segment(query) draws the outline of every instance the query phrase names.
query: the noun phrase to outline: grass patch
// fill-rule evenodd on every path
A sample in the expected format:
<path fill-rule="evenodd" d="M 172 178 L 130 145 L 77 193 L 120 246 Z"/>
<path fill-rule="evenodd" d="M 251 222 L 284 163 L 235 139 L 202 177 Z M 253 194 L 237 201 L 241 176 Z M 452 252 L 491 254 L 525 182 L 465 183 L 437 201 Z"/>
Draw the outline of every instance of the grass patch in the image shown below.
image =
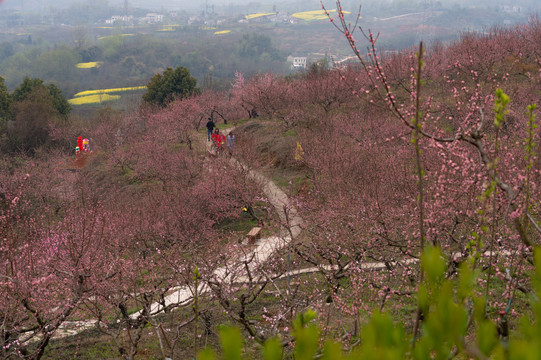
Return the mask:
<path fill-rule="evenodd" d="M 304 172 L 300 171 L 275 170 L 271 170 L 272 181 L 279 187 L 289 195 L 292 196 L 298 195 L 308 190 L 312 187 L 310 180 Z"/>
<path fill-rule="evenodd" d="M 217 226 L 222 232 L 237 233 L 239 240 L 244 239 L 247 233 L 254 227 L 260 226 L 259 221 L 252 216 L 248 211 L 243 209 L 238 217 L 225 219 L 220 222 Z M 265 225 L 270 223 L 269 215 L 265 208 L 267 204 L 261 203 L 253 205 L 253 210 L 256 217 L 260 219 Z M 264 226 L 261 235 L 263 237 L 269 236 L 275 234 L 278 230 L 271 227 Z"/>
<path fill-rule="evenodd" d="M 284 136 L 297 136 L 297 132 L 294 129 L 290 129 L 284 133 Z"/>
<path fill-rule="evenodd" d="M 258 222 L 250 216 L 250 215 L 243 211 L 241 215 L 237 218 L 232 218 L 226 219 L 219 223 L 218 226 L 219 229 L 226 232 L 238 232 L 245 233 L 249 232 L 252 227 L 257 226 Z"/>
<path fill-rule="evenodd" d="M 57 340 L 53 340 L 50 345 L 46 349 L 42 359 L 58 360 L 63 359 L 97 360 L 100 359 L 117 359 L 121 358 L 118 350 L 114 343 L 104 335 L 95 330 L 89 330 L 75 336 Z"/>

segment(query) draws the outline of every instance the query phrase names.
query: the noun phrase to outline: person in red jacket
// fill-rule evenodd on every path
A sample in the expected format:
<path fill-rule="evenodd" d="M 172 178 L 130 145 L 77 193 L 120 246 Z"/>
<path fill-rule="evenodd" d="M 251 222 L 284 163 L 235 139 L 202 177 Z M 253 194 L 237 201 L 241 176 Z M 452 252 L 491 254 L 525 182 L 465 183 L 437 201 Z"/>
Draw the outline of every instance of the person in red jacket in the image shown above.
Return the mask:
<path fill-rule="evenodd" d="M 225 137 L 222 133 L 221 135 L 218 128 L 216 128 L 214 133 L 212 136 L 213 141 L 215 146 L 218 151 L 222 150 L 225 143 Z"/>
<path fill-rule="evenodd" d="M 77 139 L 77 147 L 79 147 L 80 152 L 83 148 L 83 140 L 82 136 L 79 136 Z"/>

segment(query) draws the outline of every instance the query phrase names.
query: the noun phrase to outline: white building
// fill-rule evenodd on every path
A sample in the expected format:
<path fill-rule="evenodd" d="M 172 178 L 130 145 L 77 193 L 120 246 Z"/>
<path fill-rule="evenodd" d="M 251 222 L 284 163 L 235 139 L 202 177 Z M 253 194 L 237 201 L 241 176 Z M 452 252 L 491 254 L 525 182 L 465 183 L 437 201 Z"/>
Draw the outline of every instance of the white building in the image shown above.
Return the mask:
<path fill-rule="evenodd" d="M 295 69 L 306 69 L 307 65 L 307 57 L 297 57 L 289 56 L 287 60 L 289 62 L 292 64 L 292 68 Z"/>
<path fill-rule="evenodd" d="M 106 20 L 105 23 L 108 24 L 114 24 L 117 22 L 132 23 L 133 21 L 133 16 L 115 15 L 114 14 L 111 18 Z"/>
<path fill-rule="evenodd" d="M 523 11 L 522 7 L 518 6 L 510 6 L 507 5 L 499 7 L 505 12 L 510 13 L 522 13 Z"/>
<path fill-rule="evenodd" d="M 148 23 L 148 24 L 159 23 L 163 22 L 163 15 L 154 13 L 147 13 L 145 17 L 141 18 L 142 21 Z"/>

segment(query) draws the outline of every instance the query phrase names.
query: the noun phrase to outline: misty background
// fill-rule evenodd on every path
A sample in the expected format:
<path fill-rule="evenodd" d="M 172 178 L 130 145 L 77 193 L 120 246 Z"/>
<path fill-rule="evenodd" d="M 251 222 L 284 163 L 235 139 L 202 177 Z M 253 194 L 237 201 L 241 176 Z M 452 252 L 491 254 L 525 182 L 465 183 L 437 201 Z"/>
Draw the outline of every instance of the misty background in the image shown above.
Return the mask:
<path fill-rule="evenodd" d="M 0 2 L 0 75 L 11 92 L 27 77 L 38 78 L 58 86 L 67 98 L 84 90 L 146 85 L 152 76 L 170 67 L 184 66 L 196 77 L 201 88 L 224 89 L 230 87 L 237 73 L 249 76 L 268 71 L 280 75 L 291 75 L 315 67 L 328 67 L 351 59 L 351 50 L 341 34 L 324 18 L 301 19 L 297 13 L 322 9 L 319 0 L 201 0 L 196 2 L 189 0 L 4 0 Z M 378 48 L 386 52 L 414 46 L 422 40 L 427 44 L 452 42 L 466 32 L 485 32 L 494 26 L 511 26 L 527 22 L 541 11 L 540 0 L 478 0 L 474 1 L 458 0 L 362 0 L 361 27 L 380 33 Z M 352 12 L 349 20 L 354 21 L 360 2 L 356 0 L 342 0 L 343 9 Z M 97 62 L 93 68 L 81 68 L 80 63 Z M 336 2 L 325 0 L 324 5 L 329 9 L 335 8 Z M 304 59 L 303 66 L 295 66 L 295 59 Z M 365 48 L 360 36 L 358 48 Z"/>
<path fill-rule="evenodd" d="M 320 9 L 320 2 L 316 0 L 289 0 L 285 1 L 275 0 L 201 0 L 197 1 L 189 0 L 128 0 L 129 7 L 153 10 L 161 9 L 170 10 L 183 10 L 190 11 L 203 9 L 207 6 L 214 6 L 222 8 L 236 8 L 243 7 L 247 10 L 271 8 L 275 7 L 287 9 Z M 404 7 L 413 3 L 422 3 L 427 6 L 446 7 L 456 6 L 470 8 L 496 8 L 502 6 L 508 6 L 523 7 L 525 11 L 532 12 L 541 9 L 541 3 L 537 0 L 478 0 L 474 1 L 464 0 L 424 0 L 420 1 L 396 0 L 366 0 L 362 1 L 352 0 L 343 0 L 342 3 L 345 7 L 356 8 L 361 4 L 366 8 L 373 8 L 391 5 L 397 8 Z M 60 9 L 68 8 L 74 4 L 86 3 L 96 7 L 103 6 L 124 7 L 125 0 L 99 0 L 79 1 L 73 0 L 69 1 L 63 0 L 2 0 L 0 9 L 16 9 L 26 11 L 45 9 L 52 7 Z M 323 1 L 328 8 L 334 8 L 335 1 Z"/>

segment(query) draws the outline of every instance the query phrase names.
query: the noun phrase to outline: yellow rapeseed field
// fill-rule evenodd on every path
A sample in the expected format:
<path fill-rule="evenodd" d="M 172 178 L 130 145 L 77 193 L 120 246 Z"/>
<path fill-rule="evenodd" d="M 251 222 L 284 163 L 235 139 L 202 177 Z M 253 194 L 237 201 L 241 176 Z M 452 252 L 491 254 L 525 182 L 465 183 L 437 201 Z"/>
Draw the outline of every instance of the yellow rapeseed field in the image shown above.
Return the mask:
<path fill-rule="evenodd" d="M 137 87 L 116 88 L 107 89 L 91 90 L 80 92 L 74 95 L 75 98 L 79 97 L 93 95 L 112 93 L 125 92 L 129 91 L 142 90 L 146 89 L 146 86 L 135 86 Z"/>
<path fill-rule="evenodd" d="M 315 20 L 322 20 L 327 19 L 327 16 L 323 10 L 316 10 L 312 11 L 300 12 L 292 14 L 293 17 L 308 21 Z M 335 8 L 334 10 L 329 10 L 327 11 L 331 14 L 336 12 Z M 344 14 L 348 14 L 351 12 L 344 11 Z"/>
<path fill-rule="evenodd" d="M 69 100 L 67 101 L 72 105 L 76 105 L 91 104 L 100 103 L 108 101 L 117 100 L 122 96 L 118 95 L 98 94 L 97 94 L 93 95 L 77 97 Z"/>
<path fill-rule="evenodd" d="M 214 32 L 215 35 L 226 34 L 231 32 L 231 30 L 221 30 L 223 31 L 218 31 Z"/>
<path fill-rule="evenodd" d="M 250 14 L 245 16 L 246 19 L 252 19 L 265 16 L 271 15 L 275 15 L 277 13 L 257 13 L 255 14 Z"/>
<path fill-rule="evenodd" d="M 86 69 L 90 68 L 99 67 L 104 63 L 100 61 L 101 62 L 90 62 L 80 63 L 76 64 L 76 67 L 82 69 Z"/>
<path fill-rule="evenodd" d="M 108 38 L 119 36 L 122 37 L 133 36 L 136 34 L 121 34 L 117 35 L 114 35 L 99 37 L 98 40 L 102 40 Z"/>

